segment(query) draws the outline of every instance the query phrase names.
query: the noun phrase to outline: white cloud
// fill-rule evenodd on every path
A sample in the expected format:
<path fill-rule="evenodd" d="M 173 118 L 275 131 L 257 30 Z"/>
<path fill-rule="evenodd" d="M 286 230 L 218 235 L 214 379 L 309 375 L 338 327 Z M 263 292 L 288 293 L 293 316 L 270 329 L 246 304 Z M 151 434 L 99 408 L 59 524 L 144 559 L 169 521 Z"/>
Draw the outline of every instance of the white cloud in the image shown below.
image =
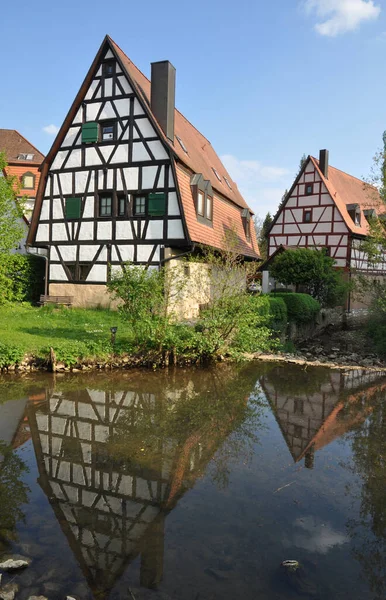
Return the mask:
<path fill-rule="evenodd" d="M 305 516 L 295 520 L 293 529 L 290 536 L 284 536 L 282 542 L 284 547 L 292 547 L 303 548 L 312 553 L 327 554 L 330 550 L 336 546 L 340 546 L 349 542 L 349 538 L 345 532 L 337 530 L 328 522 L 324 522 L 317 517 L 309 516 Z"/>
<path fill-rule="evenodd" d="M 255 160 L 241 160 L 232 155 L 224 155 L 220 158 L 233 179 L 237 184 L 240 191 L 246 201 L 255 213 L 264 217 L 267 212 L 275 213 L 285 190 L 292 182 L 291 172 L 287 168 L 265 165 L 259 161 Z"/>
<path fill-rule="evenodd" d="M 307 13 L 315 13 L 319 20 L 315 26 L 315 30 L 321 35 L 331 37 L 335 37 L 341 34 L 358 29 L 363 22 L 377 19 L 380 14 L 381 10 L 380 6 L 376 5 L 374 0 L 304 0 L 303 4 Z"/>
<path fill-rule="evenodd" d="M 53 124 L 49 124 L 51 125 L 45 126 L 43 127 L 43 131 L 48 134 L 51 135 L 55 135 L 58 133 L 59 129 L 60 128 Z"/>

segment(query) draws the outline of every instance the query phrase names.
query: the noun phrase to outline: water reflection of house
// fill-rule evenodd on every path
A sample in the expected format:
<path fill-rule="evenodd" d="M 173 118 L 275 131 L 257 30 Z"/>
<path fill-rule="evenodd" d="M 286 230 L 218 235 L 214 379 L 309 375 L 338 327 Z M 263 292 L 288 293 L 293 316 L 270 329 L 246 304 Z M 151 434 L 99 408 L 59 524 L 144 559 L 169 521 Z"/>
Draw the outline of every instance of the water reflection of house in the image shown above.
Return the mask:
<path fill-rule="evenodd" d="M 347 372 L 335 371 L 315 371 L 314 375 L 323 376 L 321 380 L 314 379 L 312 371 L 307 372 L 308 389 L 296 378 L 294 384 L 288 376 L 288 372 L 284 373 L 282 367 L 277 367 L 261 378 L 261 385 L 272 408 L 294 462 L 298 462 L 304 458 L 306 468 L 312 468 L 314 463 L 314 453 L 348 431 L 358 423 L 364 422 L 369 410 L 367 404 L 356 404 L 356 410 L 347 410 L 347 406 L 358 402 L 364 393 L 367 400 L 371 394 L 386 386 L 385 374 L 381 372 L 368 372 L 361 370 L 352 370 Z M 374 382 L 379 382 L 377 386 L 371 387 Z"/>
<path fill-rule="evenodd" d="M 44 404 L 29 407 L 28 414 L 40 475 L 39 482 L 50 501 L 61 526 L 92 590 L 99 593 L 111 589 L 128 564 L 137 556 L 141 556 L 141 585 L 155 588 L 162 578 L 165 516 L 201 473 L 229 429 L 225 427 L 209 439 L 199 430 L 174 438 L 160 429 L 167 420 L 165 401 L 169 408 L 178 400 L 171 394 L 157 393 L 135 390 L 112 392 L 87 389 L 74 392 L 54 392 Z"/>

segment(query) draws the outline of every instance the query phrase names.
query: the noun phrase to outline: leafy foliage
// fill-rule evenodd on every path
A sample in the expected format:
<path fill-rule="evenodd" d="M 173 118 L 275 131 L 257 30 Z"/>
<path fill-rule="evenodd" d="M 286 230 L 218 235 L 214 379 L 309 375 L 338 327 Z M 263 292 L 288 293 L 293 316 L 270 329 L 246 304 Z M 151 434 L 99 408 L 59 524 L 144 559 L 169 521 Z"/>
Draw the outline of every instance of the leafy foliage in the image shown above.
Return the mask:
<path fill-rule="evenodd" d="M 22 360 L 24 353 L 22 348 L 18 346 L 12 345 L 8 345 L 0 342 L 0 368 L 8 367 L 9 366 L 18 363 Z"/>
<path fill-rule="evenodd" d="M 282 294 L 278 293 L 273 293 L 275 298 L 281 298 L 285 303 L 289 320 L 299 324 L 312 322 L 316 317 L 319 312 L 321 307 L 319 302 L 307 294 L 297 293 L 286 293 Z"/>
<path fill-rule="evenodd" d="M 0 178 L 0 253 L 7 253 L 14 249 L 23 236 L 24 230 L 20 220 L 22 216 L 22 208 L 17 199 L 18 193 L 20 189 L 20 184 L 15 176 L 10 176 L 7 172 L 7 163 L 5 154 L 0 151 L 0 175 L 3 174 Z"/>
<path fill-rule="evenodd" d="M 301 286 L 302 290 L 316 299 L 324 306 L 335 306 L 342 303 L 345 295 L 347 293 L 348 285 L 344 281 L 342 273 L 334 268 L 334 259 L 326 255 L 323 250 L 319 250 L 307 248 L 299 248 L 295 249 L 289 249 L 283 252 L 276 257 L 271 267 L 271 275 L 278 281 L 286 285 L 290 285 Z"/>
<path fill-rule="evenodd" d="M 6 445 L 3 441 L 0 441 L 0 496 L 1 516 L 0 535 L 4 533 L 7 538 L 15 537 L 16 525 L 25 518 L 20 505 L 28 503 L 28 496 L 29 488 L 22 480 L 23 474 L 27 472 L 28 468 L 19 456 L 13 451 L 11 446 Z"/>
<path fill-rule="evenodd" d="M 261 226 L 257 232 L 258 243 L 259 247 L 260 255 L 263 260 L 266 260 L 268 257 L 268 233 L 271 225 L 273 221 L 273 217 L 271 215 L 269 211 L 265 217 L 264 221 L 263 221 Z"/>
<path fill-rule="evenodd" d="M 12 254 L 0 253 L 0 304 L 8 302 L 25 302 L 37 303 L 40 295 L 43 291 L 44 269 L 45 265 L 43 260 L 31 255 Z"/>

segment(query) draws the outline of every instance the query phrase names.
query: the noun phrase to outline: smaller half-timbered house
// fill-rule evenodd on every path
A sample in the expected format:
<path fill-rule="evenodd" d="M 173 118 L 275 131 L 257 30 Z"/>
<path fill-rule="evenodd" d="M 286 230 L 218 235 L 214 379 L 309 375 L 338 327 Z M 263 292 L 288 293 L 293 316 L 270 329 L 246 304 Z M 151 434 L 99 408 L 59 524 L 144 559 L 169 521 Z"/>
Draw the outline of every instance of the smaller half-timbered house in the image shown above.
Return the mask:
<path fill-rule="evenodd" d="M 151 64 L 151 81 L 137 68 L 117 45 L 106 36 L 41 169 L 41 178 L 28 241 L 31 246 L 48 249 L 49 271 L 49 295 L 72 296 L 76 305 L 105 305 L 110 302 L 105 288 L 109 277 L 127 261 L 148 268 L 158 268 L 173 257 L 194 252 L 200 243 L 217 249 L 224 247 L 224 240 L 230 231 L 235 235 L 237 253 L 253 261 L 259 258 L 255 232 L 251 224 L 252 213 L 210 143 L 175 107 L 175 69 L 168 60 Z"/>
<path fill-rule="evenodd" d="M 349 273 L 355 270 L 373 277 L 384 276 L 386 272 L 386 262 L 372 264 L 361 248 L 361 243 L 369 233 L 369 219 L 385 214 L 385 207 L 376 188 L 361 180 L 329 165 L 329 154 L 327 150 L 320 150 L 319 160 L 311 156 L 308 157 L 283 202 L 274 219 L 269 232 L 269 242 L 268 259 L 263 267 L 263 292 L 270 292 L 275 283 L 269 276 L 269 266 L 277 253 L 289 248 L 305 247 L 323 249 L 335 260 L 335 265 Z"/>

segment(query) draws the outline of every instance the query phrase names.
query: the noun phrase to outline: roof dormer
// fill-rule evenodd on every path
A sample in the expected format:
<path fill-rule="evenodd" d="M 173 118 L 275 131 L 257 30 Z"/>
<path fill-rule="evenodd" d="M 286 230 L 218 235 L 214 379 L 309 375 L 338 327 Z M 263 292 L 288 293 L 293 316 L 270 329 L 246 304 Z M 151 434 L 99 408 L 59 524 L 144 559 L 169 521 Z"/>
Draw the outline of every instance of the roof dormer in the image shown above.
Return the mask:
<path fill-rule="evenodd" d="M 349 215 L 356 226 L 360 226 L 361 224 L 361 210 L 359 204 L 347 204 L 346 207 Z"/>

